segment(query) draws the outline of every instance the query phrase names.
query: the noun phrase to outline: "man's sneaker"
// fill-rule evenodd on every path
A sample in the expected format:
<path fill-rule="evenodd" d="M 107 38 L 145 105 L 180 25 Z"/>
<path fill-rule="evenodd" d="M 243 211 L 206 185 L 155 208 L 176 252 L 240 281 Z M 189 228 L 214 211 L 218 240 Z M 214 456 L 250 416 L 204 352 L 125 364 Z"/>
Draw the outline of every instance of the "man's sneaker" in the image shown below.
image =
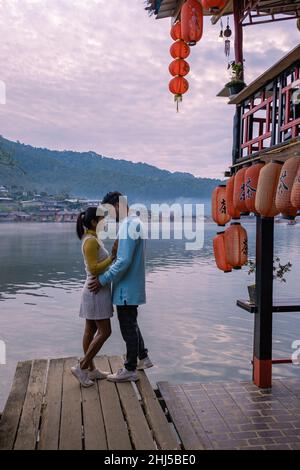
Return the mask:
<path fill-rule="evenodd" d="M 108 372 L 104 372 L 97 369 L 92 370 L 94 371 L 89 371 L 88 373 L 88 377 L 91 381 L 102 380 L 107 378 L 110 373 Z"/>
<path fill-rule="evenodd" d="M 95 384 L 94 383 L 94 382 L 89 379 L 88 374 L 88 370 L 81 369 L 79 364 L 75 365 L 77 366 L 71 367 L 71 372 L 73 375 L 79 382 L 83 387 L 89 387 Z"/>
<path fill-rule="evenodd" d="M 123 382 L 132 382 L 130 381 L 136 382 L 138 379 L 137 371 L 129 371 L 125 368 L 121 368 L 123 369 L 119 369 L 117 373 L 108 375 L 107 380 L 109 381 L 118 383 Z"/>
<path fill-rule="evenodd" d="M 154 365 L 148 356 L 147 357 L 141 360 L 139 360 L 137 369 L 139 370 L 143 370 L 148 369 L 154 366 Z"/>

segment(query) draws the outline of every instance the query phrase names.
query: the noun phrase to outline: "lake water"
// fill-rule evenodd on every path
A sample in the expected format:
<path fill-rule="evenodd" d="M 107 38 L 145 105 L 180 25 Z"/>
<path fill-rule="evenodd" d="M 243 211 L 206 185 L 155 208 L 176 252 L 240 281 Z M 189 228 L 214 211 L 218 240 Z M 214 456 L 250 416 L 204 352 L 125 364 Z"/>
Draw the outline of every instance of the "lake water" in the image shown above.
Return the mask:
<path fill-rule="evenodd" d="M 218 271 L 214 264 L 211 242 L 217 227 L 207 222 L 205 226 L 205 243 L 202 251 L 186 252 L 184 241 L 147 241 L 147 284 L 148 304 L 140 308 L 140 325 L 152 358 L 156 365 L 148 374 L 154 385 L 157 380 L 166 380 L 174 382 L 230 380 L 250 380 L 253 331 L 253 316 L 236 307 L 236 298 L 247 298 L 246 286 L 253 281 L 245 269 L 228 274 Z M 81 355 L 81 341 L 83 322 L 78 316 L 81 288 L 85 277 L 83 268 L 79 242 L 75 237 L 73 224 L 0 224 L 0 340 L 5 341 L 7 349 L 7 365 L 0 365 L 0 409 L 2 409 L 8 394 L 17 361 L 34 358 L 77 356 Z M 291 260 L 293 266 L 286 285 L 275 282 L 275 296 L 296 298 L 299 293 L 300 259 L 300 225 L 276 224 L 276 252 L 284 262 Z M 290 357 L 292 352 L 291 343 L 300 338 L 300 313 L 274 315 L 274 357 Z M 113 335 L 101 352 L 109 354 L 124 354 L 124 347 L 116 317 L 113 318 Z M 290 365 L 274 366 L 274 375 L 287 376 L 300 376 L 300 366 Z M 250 254 L 254 253 L 255 224 L 250 222 L 246 226 L 250 239 Z"/>

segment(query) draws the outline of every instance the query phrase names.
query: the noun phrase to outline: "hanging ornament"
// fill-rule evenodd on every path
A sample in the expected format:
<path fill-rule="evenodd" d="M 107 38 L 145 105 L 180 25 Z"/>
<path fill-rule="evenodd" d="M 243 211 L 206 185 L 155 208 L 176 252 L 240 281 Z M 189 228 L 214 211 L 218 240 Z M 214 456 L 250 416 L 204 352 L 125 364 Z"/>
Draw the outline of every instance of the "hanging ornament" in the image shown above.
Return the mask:
<path fill-rule="evenodd" d="M 187 80 L 182 76 L 176 76 L 171 80 L 169 84 L 169 88 L 170 92 L 174 94 L 174 99 L 176 103 L 177 111 L 178 113 L 179 109 L 179 104 L 182 100 L 182 95 L 187 92 L 189 88 L 189 84 Z"/>
<path fill-rule="evenodd" d="M 291 196 L 294 182 L 300 166 L 300 156 L 295 156 L 286 160 L 282 168 L 278 184 L 277 192 L 275 202 L 277 209 L 281 212 L 284 217 L 291 219 L 295 219 L 297 212 L 297 208 L 292 205 Z"/>
<path fill-rule="evenodd" d="M 280 213 L 280 210 L 278 210 L 275 203 L 277 191 L 278 184 L 282 168 L 283 162 L 279 161 L 271 161 L 262 168 L 260 172 L 258 181 L 256 197 L 255 202 L 255 206 L 256 212 L 260 214 L 263 217 L 270 218 L 274 217 Z"/>
<path fill-rule="evenodd" d="M 190 48 L 188 44 L 182 40 L 178 40 L 174 43 L 173 43 L 170 49 L 170 53 L 173 58 L 175 59 L 180 58 L 185 59 L 189 56 L 190 52 Z"/>
<path fill-rule="evenodd" d="M 224 38 L 224 31 L 222 19 L 221 17 L 220 21 L 220 25 L 221 27 L 220 32 L 218 38 L 218 42 L 223 42 Z"/>
<path fill-rule="evenodd" d="M 243 228 L 239 222 L 232 222 L 230 226 L 229 226 L 224 233 L 225 255 L 226 263 L 231 266 L 235 269 L 239 269 L 247 263 L 248 259 L 248 238 L 246 230 Z"/>
<path fill-rule="evenodd" d="M 203 32 L 203 10 L 201 4 L 196 0 L 186 0 L 181 9 L 181 29 L 182 39 L 190 45 L 192 46 L 196 44 L 202 38 Z"/>
<path fill-rule="evenodd" d="M 231 47 L 230 39 L 232 35 L 232 31 L 229 25 L 229 18 L 227 18 L 227 25 L 225 30 L 223 34 L 223 35 L 225 38 L 225 48 L 224 53 L 225 51 L 225 56 L 229 58 L 230 54 L 230 45 Z"/>
<path fill-rule="evenodd" d="M 188 74 L 190 70 L 190 67 L 188 63 L 183 59 L 175 59 L 170 65 L 169 67 L 169 71 L 172 76 L 184 76 Z"/>
<path fill-rule="evenodd" d="M 221 184 L 213 190 L 212 196 L 211 203 L 212 201 L 211 209 L 212 217 L 215 223 L 216 223 L 220 226 L 224 226 L 232 219 L 228 213 L 227 209 L 226 192 L 226 188 L 225 184 Z"/>
<path fill-rule="evenodd" d="M 226 232 L 218 232 L 216 237 L 213 240 L 213 246 L 216 264 L 218 268 L 226 273 L 230 272 L 232 271 L 232 267 L 228 264 L 226 257 L 225 247 L 224 234 Z"/>
<path fill-rule="evenodd" d="M 172 25 L 171 29 L 170 34 L 173 40 L 176 41 L 182 39 L 181 28 L 181 23 L 182 22 L 178 21 Z"/>

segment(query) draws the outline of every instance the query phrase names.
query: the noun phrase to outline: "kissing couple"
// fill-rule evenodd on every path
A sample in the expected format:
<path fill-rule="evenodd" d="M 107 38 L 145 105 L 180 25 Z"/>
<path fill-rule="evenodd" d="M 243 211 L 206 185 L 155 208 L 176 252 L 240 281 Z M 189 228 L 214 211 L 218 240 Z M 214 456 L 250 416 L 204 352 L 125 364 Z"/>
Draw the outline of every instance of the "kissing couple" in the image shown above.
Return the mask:
<path fill-rule="evenodd" d="M 143 227 L 140 218 L 135 215 L 130 215 L 127 200 L 121 193 L 116 191 L 107 194 L 99 207 L 90 207 L 85 211 L 79 214 L 77 222 L 77 234 L 82 243 L 82 251 L 87 277 L 82 293 L 80 309 L 80 317 L 85 319 L 85 328 L 83 338 L 83 347 L 84 355 L 70 371 L 83 387 L 93 386 L 96 380 L 106 379 L 113 382 L 125 382 L 138 380 L 137 370 L 147 369 L 153 366 L 148 354 L 138 323 L 138 306 L 146 303 L 145 278 L 145 241 L 143 235 Z M 111 318 L 113 314 L 113 305 L 116 306 L 121 333 L 127 347 L 126 358 L 123 368 L 119 369 L 115 374 L 99 370 L 95 366 L 94 359 L 110 336 L 111 332 Z M 107 207 L 109 214 L 114 216 L 119 225 L 118 237 L 113 246 L 111 254 L 107 251 L 102 240 L 97 237 L 97 226 L 103 226 L 107 213 Z"/>

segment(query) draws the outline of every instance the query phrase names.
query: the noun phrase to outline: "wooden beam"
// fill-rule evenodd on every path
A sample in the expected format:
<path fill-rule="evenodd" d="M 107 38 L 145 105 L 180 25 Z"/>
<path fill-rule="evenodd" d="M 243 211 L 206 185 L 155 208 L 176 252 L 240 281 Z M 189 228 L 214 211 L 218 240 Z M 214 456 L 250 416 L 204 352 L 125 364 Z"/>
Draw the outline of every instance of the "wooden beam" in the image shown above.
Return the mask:
<path fill-rule="evenodd" d="M 235 62 L 243 64 L 244 59 L 243 54 L 243 30 L 241 21 L 243 10 L 241 4 L 242 2 L 239 0 L 233 0 L 234 21 L 235 33 L 234 43 L 235 53 Z M 243 79 L 243 75 L 241 78 Z"/>

